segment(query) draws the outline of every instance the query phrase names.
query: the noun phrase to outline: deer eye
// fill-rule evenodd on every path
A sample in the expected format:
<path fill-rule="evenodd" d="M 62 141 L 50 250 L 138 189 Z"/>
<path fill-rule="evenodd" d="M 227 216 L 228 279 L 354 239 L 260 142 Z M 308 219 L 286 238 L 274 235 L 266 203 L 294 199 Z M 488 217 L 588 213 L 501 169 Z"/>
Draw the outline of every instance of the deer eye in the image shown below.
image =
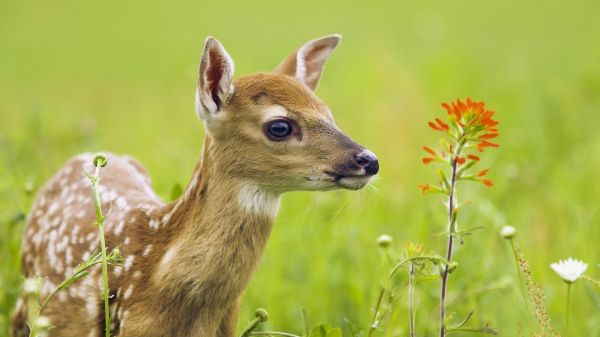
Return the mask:
<path fill-rule="evenodd" d="M 268 137 L 272 140 L 277 141 L 281 141 L 289 137 L 292 132 L 293 127 L 291 123 L 287 120 L 283 119 L 278 119 L 280 120 L 275 120 L 267 123 L 265 130 Z"/>

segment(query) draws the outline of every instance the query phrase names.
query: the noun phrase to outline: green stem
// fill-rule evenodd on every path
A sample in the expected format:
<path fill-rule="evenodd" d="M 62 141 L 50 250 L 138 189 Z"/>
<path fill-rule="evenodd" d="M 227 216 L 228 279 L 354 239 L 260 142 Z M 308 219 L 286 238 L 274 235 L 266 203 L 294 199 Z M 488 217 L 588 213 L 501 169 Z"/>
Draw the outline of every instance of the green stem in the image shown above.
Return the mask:
<path fill-rule="evenodd" d="M 30 324 L 31 331 L 28 336 L 37 337 L 40 333 L 38 326 L 36 323 L 37 318 L 40 316 L 40 312 L 38 309 L 38 302 L 35 296 L 30 293 L 27 298 L 27 308 L 28 320 Z"/>
<path fill-rule="evenodd" d="M 369 328 L 367 335 L 367 337 L 371 337 L 373 332 L 376 328 L 377 327 L 375 324 L 379 316 L 379 309 L 381 305 L 386 289 L 387 283 L 387 278 L 385 281 L 386 285 L 382 285 L 380 291 L 378 295 L 378 298 L 375 306 L 373 315 Z"/>
<path fill-rule="evenodd" d="M 77 274 L 82 272 L 91 267 L 102 262 L 103 261 L 94 261 L 89 264 L 83 269 L 82 270 L 78 270 L 72 275 L 68 278 L 63 281 L 60 285 L 55 288 L 51 294 L 46 297 L 39 310 L 40 314 L 41 314 L 53 297 L 60 291 L 67 288 L 73 281 L 73 279 Z"/>
<path fill-rule="evenodd" d="M 567 287 L 566 306 L 566 330 L 568 336 L 570 333 L 570 312 L 571 292 L 571 283 L 569 282 L 567 282 Z"/>
<path fill-rule="evenodd" d="M 111 323 L 109 307 L 109 300 L 108 273 L 107 262 L 106 247 L 104 233 L 104 219 L 101 206 L 100 198 L 98 190 L 100 165 L 96 166 L 94 179 L 92 181 L 92 190 L 98 225 L 101 246 L 102 262 L 103 297 L 104 299 L 105 321 L 105 336 L 110 337 L 110 327 Z"/>
<path fill-rule="evenodd" d="M 252 332 L 258 325 L 261 321 L 260 318 L 256 317 L 246 325 L 247 326 L 243 329 L 241 335 L 240 333 L 240 337 L 244 337 L 249 336 Z"/>
<path fill-rule="evenodd" d="M 523 302 L 527 302 L 527 296 L 525 291 L 524 284 L 519 266 L 519 258 L 517 250 L 513 238 L 509 239 L 515 262 L 516 274 L 517 274 Z"/>
<path fill-rule="evenodd" d="M 457 147 L 456 153 L 452 155 L 455 157 L 452 160 L 452 172 L 448 202 L 448 242 L 446 258 L 447 262 L 450 263 L 453 255 L 454 231 L 455 233 L 454 218 L 454 209 L 456 201 L 455 196 L 456 176 L 457 170 L 457 163 L 456 158 L 460 152 L 459 153 L 460 147 Z M 446 308 L 447 286 L 449 271 L 449 265 L 446 265 L 443 272 L 442 277 L 440 304 L 440 337 L 444 337 L 446 327 L 445 323 L 446 317 Z"/>
<path fill-rule="evenodd" d="M 415 335 L 415 323 L 414 300 L 414 264 L 411 263 L 409 271 L 409 285 L 408 289 L 409 305 L 409 315 L 410 323 L 409 321 L 410 333 L 410 337 L 414 337 Z"/>

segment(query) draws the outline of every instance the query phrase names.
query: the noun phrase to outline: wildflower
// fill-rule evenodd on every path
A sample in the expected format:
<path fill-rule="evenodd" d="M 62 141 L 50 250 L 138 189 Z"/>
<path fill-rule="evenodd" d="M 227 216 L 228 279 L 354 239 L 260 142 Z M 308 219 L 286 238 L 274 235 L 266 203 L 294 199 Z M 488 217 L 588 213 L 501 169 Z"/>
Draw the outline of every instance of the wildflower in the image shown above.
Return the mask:
<path fill-rule="evenodd" d="M 50 321 L 47 317 L 43 316 L 40 316 L 35 319 L 34 323 L 36 327 L 36 328 L 44 330 L 49 328 L 51 325 Z"/>
<path fill-rule="evenodd" d="M 567 283 L 572 283 L 576 282 L 587 269 L 587 264 L 579 260 L 569 258 L 566 260 L 562 260 L 556 263 L 551 264 L 552 269 Z"/>
<path fill-rule="evenodd" d="M 413 257 L 420 256 L 423 250 L 423 244 L 421 243 L 409 242 L 405 242 L 403 245 L 405 251 L 407 256 L 409 257 Z"/>
<path fill-rule="evenodd" d="M 494 112 L 485 108 L 485 103 L 473 101 L 470 97 L 465 100 L 458 99 L 454 102 L 443 103 L 442 107 L 447 111 L 446 121 L 436 118 L 428 124 L 431 129 L 444 133 L 449 138 L 450 142 L 443 139 L 440 143 L 442 147 L 439 151 L 423 145 L 423 149 L 428 155 L 422 158 L 423 165 L 435 162 L 449 165 L 456 174 L 452 179 L 459 180 L 468 180 L 478 182 L 488 187 L 493 186 L 493 181 L 486 177 L 489 170 L 485 169 L 473 174 L 468 171 L 480 161 L 480 157 L 471 152 L 479 151 L 483 153 L 486 149 L 500 146 L 491 141 L 499 136 L 499 132 L 497 128 L 498 122 L 493 119 Z M 427 184 L 418 186 L 424 193 L 439 192 L 447 195 L 452 182 L 448 180 L 446 176 L 440 175 L 442 179 L 438 184 L 433 185 Z"/>
<path fill-rule="evenodd" d="M 38 283 L 35 279 L 31 278 L 26 278 L 28 279 L 25 279 L 23 286 L 24 293 L 27 295 L 32 295 L 37 293 L 38 291 Z"/>
<path fill-rule="evenodd" d="M 500 234 L 503 238 L 508 239 L 509 239 L 513 238 L 516 233 L 516 229 L 512 226 L 506 226 L 502 227 Z"/>
<path fill-rule="evenodd" d="M 391 236 L 389 235 L 383 234 L 385 235 L 380 235 L 377 240 L 377 243 L 379 247 L 386 248 L 391 244 L 393 240 Z"/>
<path fill-rule="evenodd" d="M 423 185 L 418 185 L 418 187 L 422 190 L 423 194 L 425 194 L 431 189 L 431 185 L 429 184 L 425 184 Z"/>
<path fill-rule="evenodd" d="M 423 150 L 427 152 L 427 153 L 431 155 L 431 157 L 424 157 L 422 160 L 423 164 L 428 164 L 439 158 L 439 157 L 435 152 L 435 151 L 430 148 L 426 146 L 423 146 Z"/>

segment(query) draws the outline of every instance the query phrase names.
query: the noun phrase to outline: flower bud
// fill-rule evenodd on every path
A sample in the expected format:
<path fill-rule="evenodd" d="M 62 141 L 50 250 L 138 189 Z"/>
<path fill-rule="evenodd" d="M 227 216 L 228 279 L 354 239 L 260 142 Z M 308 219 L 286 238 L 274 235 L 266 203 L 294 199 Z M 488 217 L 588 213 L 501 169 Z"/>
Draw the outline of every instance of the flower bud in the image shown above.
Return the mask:
<path fill-rule="evenodd" d="M 102 153 L 97 153 L 99 154 L 96 154 L 93 160 L 93 165 L 96 167 L 105 167 L 107 164 L 107 160 L 108 162 L 106 155 Z"/>
<path fill-rule="evenodd" d="M 259 308 L 255 311 L 255 317 L 259 319 L 260 322 L 265 322 L 268 320 L 269 316 L 268 312 L 265 309 Z"/>
<path fill-rule="evenodd" d="M 46 330 L 47 329 L 51 326 L 50 320 L 46 317 L 44 316 L 40 316 L 35 319 L 34 324 L 37 328 L 38 329 Z"/>
<path fill-rule="evenodd" d="M 37 281 L 33 278 L 26 278 L 23 285 L 23 290 L 26 296 L 27 295 L 32 295 L 38 293 L 38 286 Z"/>
<path fill-rule="evenodd" d="M 393 240 L 391 236 L 389 235 L 383 234 L 385 235 L 380 235 L 377 240 L 378 247 L 385 248 L 389 247 Z"/>
<path fill-rule="evenodd" d="M 24 185 L 23 188 L 26 194 L 30 195 L 34 190 L 35 188 L 34 182 L 31 180 L 27 180 Z"/>
<path fill-rule="evenodd" d="M 448 266 L 448 273 L 450 273 L 454 272 L 457 268 L 458 267 L 458 263 L 456 262 L 450 262 Z"/>
<path fill-rule="evenodd" d="M 516 229 L 512 226 L 505 226 L 501 228 L 500 235 L 505 239 L 509 239 L 513 238 L 516 233 Z"/>

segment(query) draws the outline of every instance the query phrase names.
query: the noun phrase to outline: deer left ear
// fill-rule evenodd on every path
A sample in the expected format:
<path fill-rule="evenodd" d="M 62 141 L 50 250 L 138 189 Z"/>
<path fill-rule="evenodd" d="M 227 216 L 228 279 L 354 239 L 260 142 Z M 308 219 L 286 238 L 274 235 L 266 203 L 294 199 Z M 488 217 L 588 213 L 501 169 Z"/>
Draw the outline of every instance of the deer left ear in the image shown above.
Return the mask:
<path fill-rule="evenodd" d="M 294 77 L 315 91 L 318 85 L 326 61 L 341 40 L 341 35 L 334 34 L 310 41 L 304 45 L 296 52 L 292 54 L 279 65 L 276 67 L 275 72 Z"/>
<path fill-rule="evenodd" d="M 232 82 L 234 70 L 234 64 L 231 58 L 221 43 L 213 37 L 208 37 L 205 41 L 204 49 L 200 64 L 198 84 L 196 94 L 196 108 L 198 115 L 201 119 L 205 120 L 218 113 L 233 93 L 233 87 Z"/>

